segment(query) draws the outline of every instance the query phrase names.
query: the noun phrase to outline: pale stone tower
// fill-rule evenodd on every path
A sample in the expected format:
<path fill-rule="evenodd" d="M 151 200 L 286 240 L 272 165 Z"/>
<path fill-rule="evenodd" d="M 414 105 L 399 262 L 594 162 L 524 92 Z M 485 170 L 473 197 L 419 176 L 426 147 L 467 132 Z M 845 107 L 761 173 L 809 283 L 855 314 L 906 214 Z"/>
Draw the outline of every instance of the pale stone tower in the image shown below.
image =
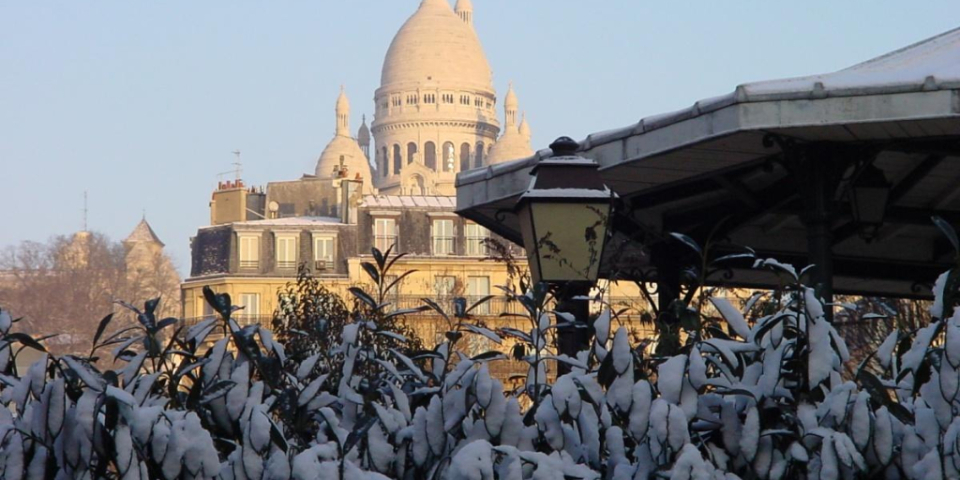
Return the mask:
<path fill-rule="evenodd" d="M 527 157 L 534 153 L 530 143 L 530 129 L 524 117 L 518 127 L 517 120 L 519 109 L 519 102 L 511 82 L 511 84 L 504 100 L 504 111 L 505 117 L 503 134 L 490 150 L 488 158 L 489 164 L 495 164 Z"/>
<path fill-rule="evenodd" d="M 315 176 L 321 179 L 347 178 L 354 179 L 359 175 L 366 185 L 370 185 L 371 172 L 369 163 L 357 140 L 350 135 L 350 125 L 349 120 L 350 104 L 342 86 L 336 104 L 336 125 L 335 136 L 328 144 L 319 157 L 315 170 Z"/>
<path fill-rule="evenodd" d="M 469 1 L 459 0 L 456 13 L 445 0 L 423 0 L 418 9 L 399 30 L 389 48 L 384 61 L 380 86 L 375 93 L 376 114 L 371 130 L 375 143 L 374 157 L 377 170 L 374 182 L 380 193 L 414 195 L 455 195 L 454 181 L 457 172 L 487 165 L 487 154 L 496 140 L 500 130 L 496 114 L 496 94 L 493 87 L 491 69 L 472 25 L 472 6 Z"/>
<path fill-rule="evenodd" d="M 357 136 L 357 141 L 366 158 L 369 164 L 370 154 L 370 144 L 371 138 L 370 131 L 366 123 L 365 114 L 362 118 L 362 122 Z"/>

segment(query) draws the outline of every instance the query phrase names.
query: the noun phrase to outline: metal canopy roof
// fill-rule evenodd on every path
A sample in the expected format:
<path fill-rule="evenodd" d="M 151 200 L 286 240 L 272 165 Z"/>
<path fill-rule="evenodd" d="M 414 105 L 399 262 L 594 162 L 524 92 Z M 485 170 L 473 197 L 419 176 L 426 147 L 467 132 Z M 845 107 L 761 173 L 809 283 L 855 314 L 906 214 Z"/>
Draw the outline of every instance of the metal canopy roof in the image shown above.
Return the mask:
<path fill-rule="evenodd" d="M 960 224 L 960 29 L 954 30 L 835 73 L 741 85 L 728 95 L 700 101 L 687 109 L 644 119 L 628 127 L 590 135 L 581 144 L 581 155 L 598 161 L 604 181 L 633 207 L 632 216 L 648 226 L 698 235 L 726 214 L 737 214 L 727 234 L 732 241 L 798 265 L 806 264 L 805 235 L 797 216 L 797 184 L 776 160 L 784 153 L 780 146 L 763 141 L 770 134 L 796 142 L 825 142 L 837 146 L 866 146 L 880 152 L 875 161 L 894 185 L 891 206 L 878 240 L 869 244 L 860 239 L 848 216 L 840 215 L 834 226 L 835 283 L 837 292 L 895 295 L 925 295 L 914 283 L 931 283 L 946 265 L 945 248 L 928 218 L 934 212 Z M 518 219 L 500 212 L 510 209 L 530 184 L 529 170 L 551 151 L 545 149 L 528 158 L 458 174 L 457 212 L 520 244 Z M 769 286 L 771 279 L 760 272 L 738 271 L 733 281 L 742 285 Z"/>

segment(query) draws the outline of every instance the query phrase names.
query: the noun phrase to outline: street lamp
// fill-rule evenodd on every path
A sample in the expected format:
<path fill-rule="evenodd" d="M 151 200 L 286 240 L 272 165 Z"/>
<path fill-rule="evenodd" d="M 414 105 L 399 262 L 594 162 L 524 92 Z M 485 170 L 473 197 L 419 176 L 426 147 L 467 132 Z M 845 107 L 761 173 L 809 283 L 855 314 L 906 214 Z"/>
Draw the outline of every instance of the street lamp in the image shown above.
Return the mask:
<path fill-rule="evenodd" d="M 889 200 L 891 187 L 882 170 L 871 164 L 866 166 L 850 187 L 851 208 L 853 217 L 859 228 L 860 236 L 869 242 L 874 239 L 880 226 L 882 225 Z"/>
<path fill-rule="evenodd" d="M 530 188 L 522 195 L 516 206 L 533 282 L 584 282 L 592 285 L 597 279 L 615 194 L 602 183 L 596 162 L 576 155 L 579 144 L 568 137 L 561 137 L 550 145 L 554 155 L 540 161 L 530 173 L 535 177 Z"/>
<path fill-rule="evenodd" d="M 534 178 L 529 189 L 521 196 L 515 208 L 519 221 L 533 281 L 551 284 L 557 287 L 557 303 L 556 310 L 573 314 L 577 325 L 562 325 L 558 327 L 558 352 L 573 357 L 584 348 L 588 347 L 590 340 L 588 295 L 598 276 L 615 194 L 602 183 L 597 162 L 575 155 L 580 144 L 568 137 L 560 137 L 550 145 L 554 155 L 542 160 L 530 171 Z M 562 363 L 558 365 L 558 375 L 570 372 L 570 367 Z"/>

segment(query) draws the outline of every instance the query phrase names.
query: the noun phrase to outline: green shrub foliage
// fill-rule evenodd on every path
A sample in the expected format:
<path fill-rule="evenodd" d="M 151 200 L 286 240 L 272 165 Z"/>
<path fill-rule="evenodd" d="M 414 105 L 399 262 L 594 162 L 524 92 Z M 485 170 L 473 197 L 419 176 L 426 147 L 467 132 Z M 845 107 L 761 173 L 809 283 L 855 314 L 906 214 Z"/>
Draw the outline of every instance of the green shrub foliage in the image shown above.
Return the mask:
<path fill-rule="evenodd" d="M 705 324 L 695 316 L 682 322 L 683 334 L 670 355 L 652 355 L 633 344 L 609 309 L 593 320 L 595 339 L 575 358 L 555 354 L 546 341 L 557 324 L 570 321 L 569 315 L 548 311 L 549 295 L 545 288 L 505 293 L 526 308 L 527 328 L 491 331 L 471 320 L 469 304 L 449 313 L 427 299 L 424 304 L 448 324 L 447 341 L 430 351 L 404 347 L 406 336 L 384 327 L 384 320 L 400 315 L 383 302 L 385 285 L 376 281 L 378 292 L 351 291 L 359 304 L 346 315 L 341 304 L 326 312 L 343 314 L 335 346 L 316 340 L 283 344 L 266 327 L 237 325 L 230 296 L 204 292 L 220 317 L 185 329 L 172 319 L 155 319 L 156 301 L 147 302 L 142 310 L 129 306 L 139 323 L 132 329 L 111 330 L 109 316 L 99 325 L 90 357 L 44 355 L 24 372 L 15 363 L 25 348 L 45 352 L 42 342 L 16 331 L 15 322 L 6 311 L 0 312 L 0 435 L 0 478 L 31 478 L 418 479 L 571 479 L 894 478 L 958 478 L 960 472 L 960 314 L 956 314 L 957 268 L 938 279 L 931 323 L 913 331 L 894 331 L 866 360 L 876 368 L 857 368 L 854 379 L 841 375 L 849 354 L 815 292 L 804 285 L 791 267 L 763 259 L 755 266 L 780 272 L 785 286 L 765 303 L 750 301 L 741 309 L 721 298 L 710 299 L 724 321 L 719 325 Z M 512 353 L 530 366 L 523 389 L 507 394 L 488 366 L 505 357 L 495 350 L 470 357 L 458 352 L 457 343 L 470 334 L 498 343 L 508 336 L 520 342 Z M 94 368 L 91 356 L 111 354 L 118 366 L 111 371 Z M 547 364 L 570 364 L 572 372 L 550 381 Z M 368 273 L 381 273 L 388 260 L 380 254 Z M 378 337 L 391 338 L 395 347 L 374 342 Z"/>

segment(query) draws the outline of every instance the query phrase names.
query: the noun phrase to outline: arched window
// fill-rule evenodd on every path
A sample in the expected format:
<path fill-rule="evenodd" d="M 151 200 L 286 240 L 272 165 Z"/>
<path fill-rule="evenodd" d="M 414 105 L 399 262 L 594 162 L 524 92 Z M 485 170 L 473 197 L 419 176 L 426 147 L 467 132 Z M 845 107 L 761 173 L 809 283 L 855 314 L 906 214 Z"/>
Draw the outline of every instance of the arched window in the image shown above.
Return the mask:
<path fill-rule="evenodd" d="M 399 144 L 394 144 L 393 147 L 394 172 L 394 174 L 400 174 L 402 166 L 402 159 L 401 148 Z"/>
<path fill-rule="evenodd" d="M 429 141 L 424 144 L 424 162 L 426 167 L 431 169 L 435 171 L 437 170 L 437 166 L 436 162 L 437 158 L 436 146 L 433 142 Z"/>
<path fill-rule="evenodd" d="M 463 143 L 460 148 L 460 171 L 465 171 L 470 169 L 470 147 L 469 143 Z"/>
<path fill-rule="evenodd" d="M 389 156 L 388 151 L 386 146 L 382 147 L 381 170 L 381 177 L 387 177 L 390 171 L 389 164 L 390 164 L 389 160 Z"/>
<path fill-rule="evenodd" d="M 442 151 L 441 153 L 443 160 L 442 168 L 444 172 L 449 172 L 454 170 L 455 162 L 455 148 L 452 142 L 445 142 L 443 145 Z"/>
<path fill-rule="evenodd" d="M 484 145 L 482 142 L 478 142 L 476 146 L 475 161 L 475 168 L 483 167 L 484 157 Z"/>
<path fill-rule="evenodd" d="M 413 163 L 416 158 L 417 153 L 417 143 L 410 142 L 407 146 L 407 163 Z"/>

